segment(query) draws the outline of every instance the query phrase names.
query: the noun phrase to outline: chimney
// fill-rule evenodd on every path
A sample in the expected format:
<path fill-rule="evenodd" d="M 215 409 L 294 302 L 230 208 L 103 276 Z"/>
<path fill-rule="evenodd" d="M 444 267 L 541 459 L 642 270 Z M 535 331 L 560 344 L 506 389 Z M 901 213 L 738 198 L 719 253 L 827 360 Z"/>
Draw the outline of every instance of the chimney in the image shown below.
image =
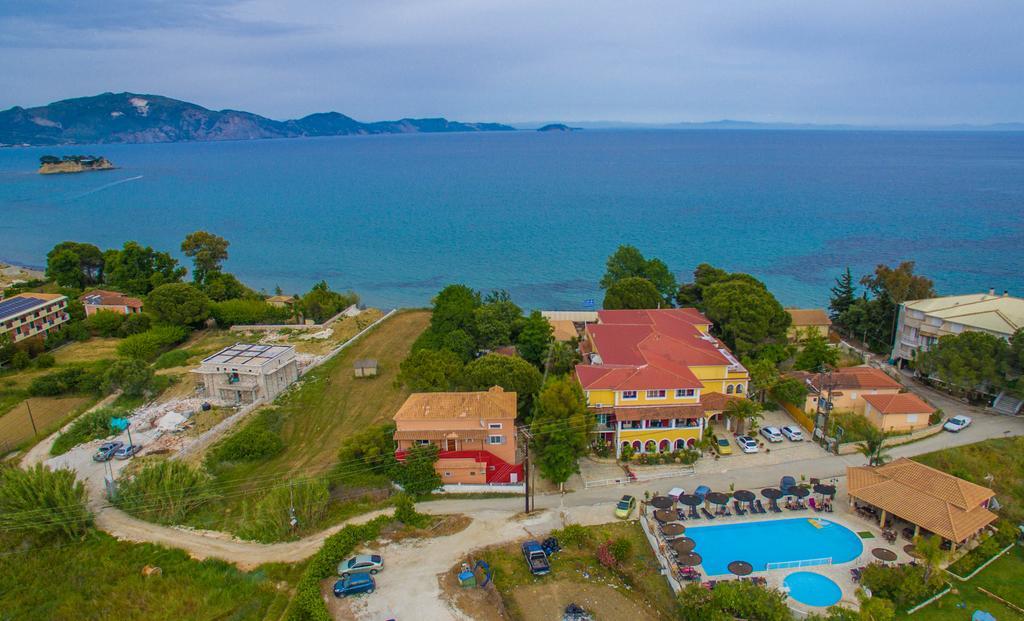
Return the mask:
<path fill-rule="evenodd" d="M 990 287 L 988 293 L 988 295 L 990 295 L 994 296 L 996 293 L 995 289 L 992 287 Z"/>

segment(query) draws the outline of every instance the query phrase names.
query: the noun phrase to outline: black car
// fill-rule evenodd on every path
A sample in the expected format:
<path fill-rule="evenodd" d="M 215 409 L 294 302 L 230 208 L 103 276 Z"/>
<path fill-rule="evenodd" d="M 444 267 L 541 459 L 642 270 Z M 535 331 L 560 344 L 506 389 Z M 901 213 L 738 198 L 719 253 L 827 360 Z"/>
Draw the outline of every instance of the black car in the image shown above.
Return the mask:
<path fill-rule="evenodd" d="M 93 456 L 93 461 L 100 462 L 108 461 L 113 458 L 115 453 L 123 446 L 123 443 L 119 441 L 115 441 L 111 442 L 107 442 L 101 445 Z"/>

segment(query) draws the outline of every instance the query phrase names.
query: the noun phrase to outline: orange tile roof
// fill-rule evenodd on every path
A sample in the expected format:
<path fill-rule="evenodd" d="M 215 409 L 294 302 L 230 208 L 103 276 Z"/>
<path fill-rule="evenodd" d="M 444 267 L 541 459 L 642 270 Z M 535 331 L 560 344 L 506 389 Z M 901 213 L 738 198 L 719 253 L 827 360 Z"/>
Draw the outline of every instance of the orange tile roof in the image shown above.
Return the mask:
<path fill-rule="evenodd" d="M 514 419 L 516 415 L 517 396 L 515 392 L 506 392 L 499 385 L 483 392 L 459 392 L 415 393 L 409 396 L 393 418 L 397 422 L 410 420 L 461 421 L 471 423 L 487 419 Z"/>
<path fill-rule="evenodd" d="M 839 368 L 832 372 L 831 379 L 835 390 L 892 389 L 901 389 L 902 385 L 879 369 L 863 366 L 855 367 Z M 800 371 L 788 374 L 807 383 L 816 391 L 820 389 L 822 385 L 828 383 L 828 375 Z"/>
<path fill-rule="evenodd" d="M 875 467 L 847 467 L 847 483 L 849 495 L 886 511 L 954 542 L 961 542 L 994 521 L 998 517 L 986 508 L 987 501 L 994 496 L 994 491 L 905 458 L 900 458 L 886 465 Z"/>
<path fill-rule="evenodd" d="M 103 290 L 94 290 L 83 294 L 80 298 L 83 302 L 92 305 L 115 306 L 127 306 L 133 308 L 142 308 L 143 303 L 140 299 L 128 296 L 119 292 Z"/>
<path fill-rule="evenodd" d="M 574 322 L 567 320 L 562 320 L 548 319 L 553 329 L 553 336 L 556 341 L 569 341 L 579 337 Z"/>
<path fill-rule="evenodd" d="M 11 296 L 6 299 L 25 298 L 33 298 L 46 301 L 53 301 L 66 297 L 61 294 L 34 292 L 24 292 L 26 293 L 21 293 Z"/>
<path fill-rule="evenodd" d="M 740 400 L 744 398 L 713 392 L 702 393 L 700 399 L 700 403 L 706 411 L 713 412 L 720 412 L 725 410 L 725 408 L 730 401 Z"/>
<path fill-rule="evenodd" d="M 791 316 L 793 327 L 816 326 L 830 326 L 832 323 L 827 313 L 822 309 L 785 309 Z"/>
<path fill-rule="evenodd" d="M 867 394 L 863 395 L 864 400 L 881 413 L 886 414 L 931 414 L 936 410 L 917 396 L 911 393 L 899 393 L 895 394 Z"/>

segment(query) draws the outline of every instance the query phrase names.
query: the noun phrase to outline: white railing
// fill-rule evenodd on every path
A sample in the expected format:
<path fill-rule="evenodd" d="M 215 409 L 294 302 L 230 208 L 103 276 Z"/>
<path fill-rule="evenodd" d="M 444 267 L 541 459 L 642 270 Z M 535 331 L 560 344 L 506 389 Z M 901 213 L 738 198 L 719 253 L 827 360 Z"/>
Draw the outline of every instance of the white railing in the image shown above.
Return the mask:
<path fill-rule="evenodd" d="M 695 472 L 692 465 L 682 465 L 677 470 L 646 475 L 638 475 L 632 479 L 626 475 L 611 479 L 585 481 L 585 488 L 590 488 L 617 485 L 623 485 L 633 483 L 640 483 L 654 480 L 685 476 L 694 476 Z"/>
<path fill-rule="evenodd" d="M 765 570 L 798 568 L 825 565 L 832 565 L 832 557 L 824 557 L 822 558 L 808 559 L 793 561 L 772 562 L 766 563 Z"/>

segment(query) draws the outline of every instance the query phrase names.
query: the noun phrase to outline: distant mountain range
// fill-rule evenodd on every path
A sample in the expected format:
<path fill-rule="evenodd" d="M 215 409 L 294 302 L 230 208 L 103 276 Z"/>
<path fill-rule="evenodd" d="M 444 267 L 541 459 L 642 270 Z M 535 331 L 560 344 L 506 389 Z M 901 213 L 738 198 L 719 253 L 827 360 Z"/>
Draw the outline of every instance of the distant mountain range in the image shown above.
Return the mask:
<path fill-rule="evenodd" d="M 717 121 L 699 122 L 649 123 L 618 121 L 577 121 L 570 124 L 576 128 L 594 129 L 703 130 L 817 130 L 840 131 L 1018 131 L 1024 131 L 1024 123 L 1016 122 L 985 124 L 919 125 L 871 125 L 758 122 L 726 119 Z M 562 124 L 562 122 L 541 121 L 513 123 L 514 128 L 528 130 L 542 128 L 551 124 Z"/>
<path fill-rule="evenodd" d="M 213 111 L 195 104 L 157 95 L 126 93 L 105 93 L 97 96 L 69 99 L 34 108 L 15 107 L 0 112 L 0 146 L 114 143 L 143 143 L 261 139 L 294 137 L 376 134 L 498 131 L 515 131 L 513 127 L 497 123 L 464 123 L 441 118 L 405 119 L 364 123 L 337 112 L 316 113 L 296 120 L 278 121 L 247 112 L 232 110 Z"/>

